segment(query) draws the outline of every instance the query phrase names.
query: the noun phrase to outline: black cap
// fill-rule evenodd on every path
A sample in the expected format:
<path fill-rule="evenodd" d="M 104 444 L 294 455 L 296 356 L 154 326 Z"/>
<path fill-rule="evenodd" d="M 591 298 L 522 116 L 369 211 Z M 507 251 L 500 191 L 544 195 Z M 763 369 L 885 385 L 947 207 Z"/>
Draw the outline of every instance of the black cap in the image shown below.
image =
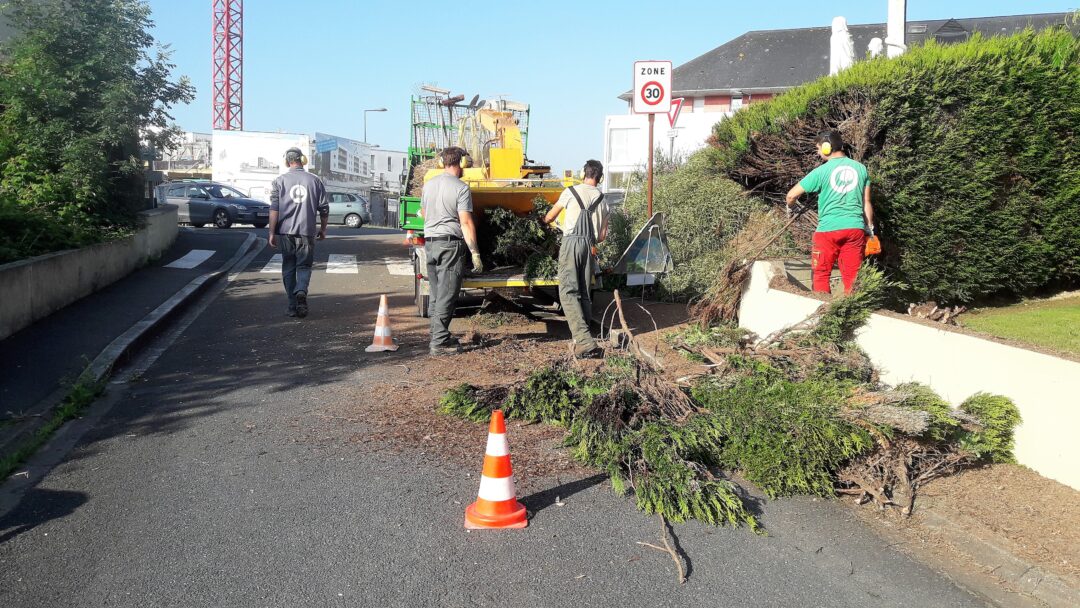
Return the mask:
<path fill-rule="evenodd" d="M 298 148 L 294 147 L 287 150 L 285 154 L 286 162 L 290 163 L 297 162 L 301 162 L 304 155 L 302 151 Z"/>

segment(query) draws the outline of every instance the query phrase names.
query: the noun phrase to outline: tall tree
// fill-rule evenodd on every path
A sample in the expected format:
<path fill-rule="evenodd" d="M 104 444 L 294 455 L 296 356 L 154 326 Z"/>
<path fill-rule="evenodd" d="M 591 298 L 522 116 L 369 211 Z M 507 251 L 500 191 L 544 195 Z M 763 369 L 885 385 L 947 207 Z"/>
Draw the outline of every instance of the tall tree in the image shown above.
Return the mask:
<path fill-rule="evenodd" d="M 150 7 L 141 0 L 8 0 L 5 15 L 17 34 L 0 49 L 0 205 L 16 205 L 27 211 L 90 229 L 132 225 L 143 198 L 140 142 L 163 146 L 178 135 L 169 111 L 176 103 L 189 103 L 195 92 L 186 76 L 173 80 L 169 49 L 156 43 L 151 33 Z"/>

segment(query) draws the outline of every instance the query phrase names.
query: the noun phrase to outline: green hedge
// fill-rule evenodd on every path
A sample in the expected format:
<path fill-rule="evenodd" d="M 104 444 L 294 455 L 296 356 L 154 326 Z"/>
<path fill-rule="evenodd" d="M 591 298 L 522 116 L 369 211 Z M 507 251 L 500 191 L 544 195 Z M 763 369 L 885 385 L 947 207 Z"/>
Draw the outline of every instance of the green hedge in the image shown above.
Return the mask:
<path fill-rule="evenodd" d="M 1003 37 L 974 37 L 966 43 L 944 46 L 932 43 L 913 49 L 899 58 L 862 61 L 835 77 L 827 77 L 792 90 L 768 102 L 751 106 L 715 126 L 709 157 L 723 173 L 767 196 L 779 196 L 820 161 L 813 152 L 813 135 L 824 127 L 839 128 L 852 145 L 851 155 L 869 165 L 877 217 L 887 249 L 885 260 L 921 298 L 963 303 L 994 294 L 1024 294 L 1056 284 L 1080 281 L 1080 37 L 1063 28 Z"/>
<path fill-rule="evenodd" d="M 718 171 L 707 153 L 694 154 L 681 167 L 657 173 L 654 185 L 654 212 L 663 212 L 675 270 L 660 282 L 666 296 L 687 300 L 705 292 L 732 255 L 729 245 L 747 225 L 753 223 L 775 228 L 775 223 L 765 217 L 768 206 L 758 198 L 749 195 L 736 183 Z M 647 219 L 647 203 L 644 188 L 634 188 L 626 197 L 621 215 L 611 221 L 611 242 L 606 249 L 612 254 L 609 262 L 614 262 Z"/>

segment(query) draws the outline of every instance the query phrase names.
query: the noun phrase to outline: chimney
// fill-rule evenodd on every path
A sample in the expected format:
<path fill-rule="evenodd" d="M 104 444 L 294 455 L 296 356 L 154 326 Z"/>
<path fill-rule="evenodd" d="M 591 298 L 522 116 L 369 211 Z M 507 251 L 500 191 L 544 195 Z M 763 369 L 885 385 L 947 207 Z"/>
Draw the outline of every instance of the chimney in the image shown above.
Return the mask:
<path fill-rule="evenodd" d="M 854 64 L 854 46 L 845 17 L 837 16 L 832 20 L 832 33 L 830 41 L 830 75 L 834 75 Z"/>
<path fill-rule="evenodd" d="M 885 42 L 888 57 L 892 58 L 897 57 L 906 51 L 906 0 L 888 0 L 888 8 L 887 31 Z"/>

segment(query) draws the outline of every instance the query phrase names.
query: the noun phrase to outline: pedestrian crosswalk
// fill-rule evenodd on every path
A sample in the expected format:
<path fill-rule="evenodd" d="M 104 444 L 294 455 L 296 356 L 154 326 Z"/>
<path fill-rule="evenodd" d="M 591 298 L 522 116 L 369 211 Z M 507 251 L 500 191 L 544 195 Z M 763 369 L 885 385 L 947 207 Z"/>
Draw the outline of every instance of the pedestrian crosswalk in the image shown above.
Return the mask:
<path fill-rule="evenodd" d="M 326 272 L 330 274 L 359 274 L 359 270 L 357 260 L 357 256 L 344 254 L 330 254 L 326 266 Z"/>
<path fill-rule="evenodd" d="M 165 268 L 190 269 L 195 268 L 213 256 L 217 252 L 214 250 L 193 249 L 183 256 L 166 265 Z"/>
<path fill-rule="evenodd" d="M 413 276 L 413 267 L 410 261 L 401 259 L 387 258 L 377 261 L 360 262 L 357 255 L 347 254 L 329 254 L 325 261 L 316 261 L 313 270 L 317 272 L 323 270 L 328 274 L 361 274 L 361 265 L 369 267 L 373 265 L 384 266 L 388 274 L 395 276 Z M 282 273 L 282 254 L 273 254 L 258 271 L 262 273 Z"/>

